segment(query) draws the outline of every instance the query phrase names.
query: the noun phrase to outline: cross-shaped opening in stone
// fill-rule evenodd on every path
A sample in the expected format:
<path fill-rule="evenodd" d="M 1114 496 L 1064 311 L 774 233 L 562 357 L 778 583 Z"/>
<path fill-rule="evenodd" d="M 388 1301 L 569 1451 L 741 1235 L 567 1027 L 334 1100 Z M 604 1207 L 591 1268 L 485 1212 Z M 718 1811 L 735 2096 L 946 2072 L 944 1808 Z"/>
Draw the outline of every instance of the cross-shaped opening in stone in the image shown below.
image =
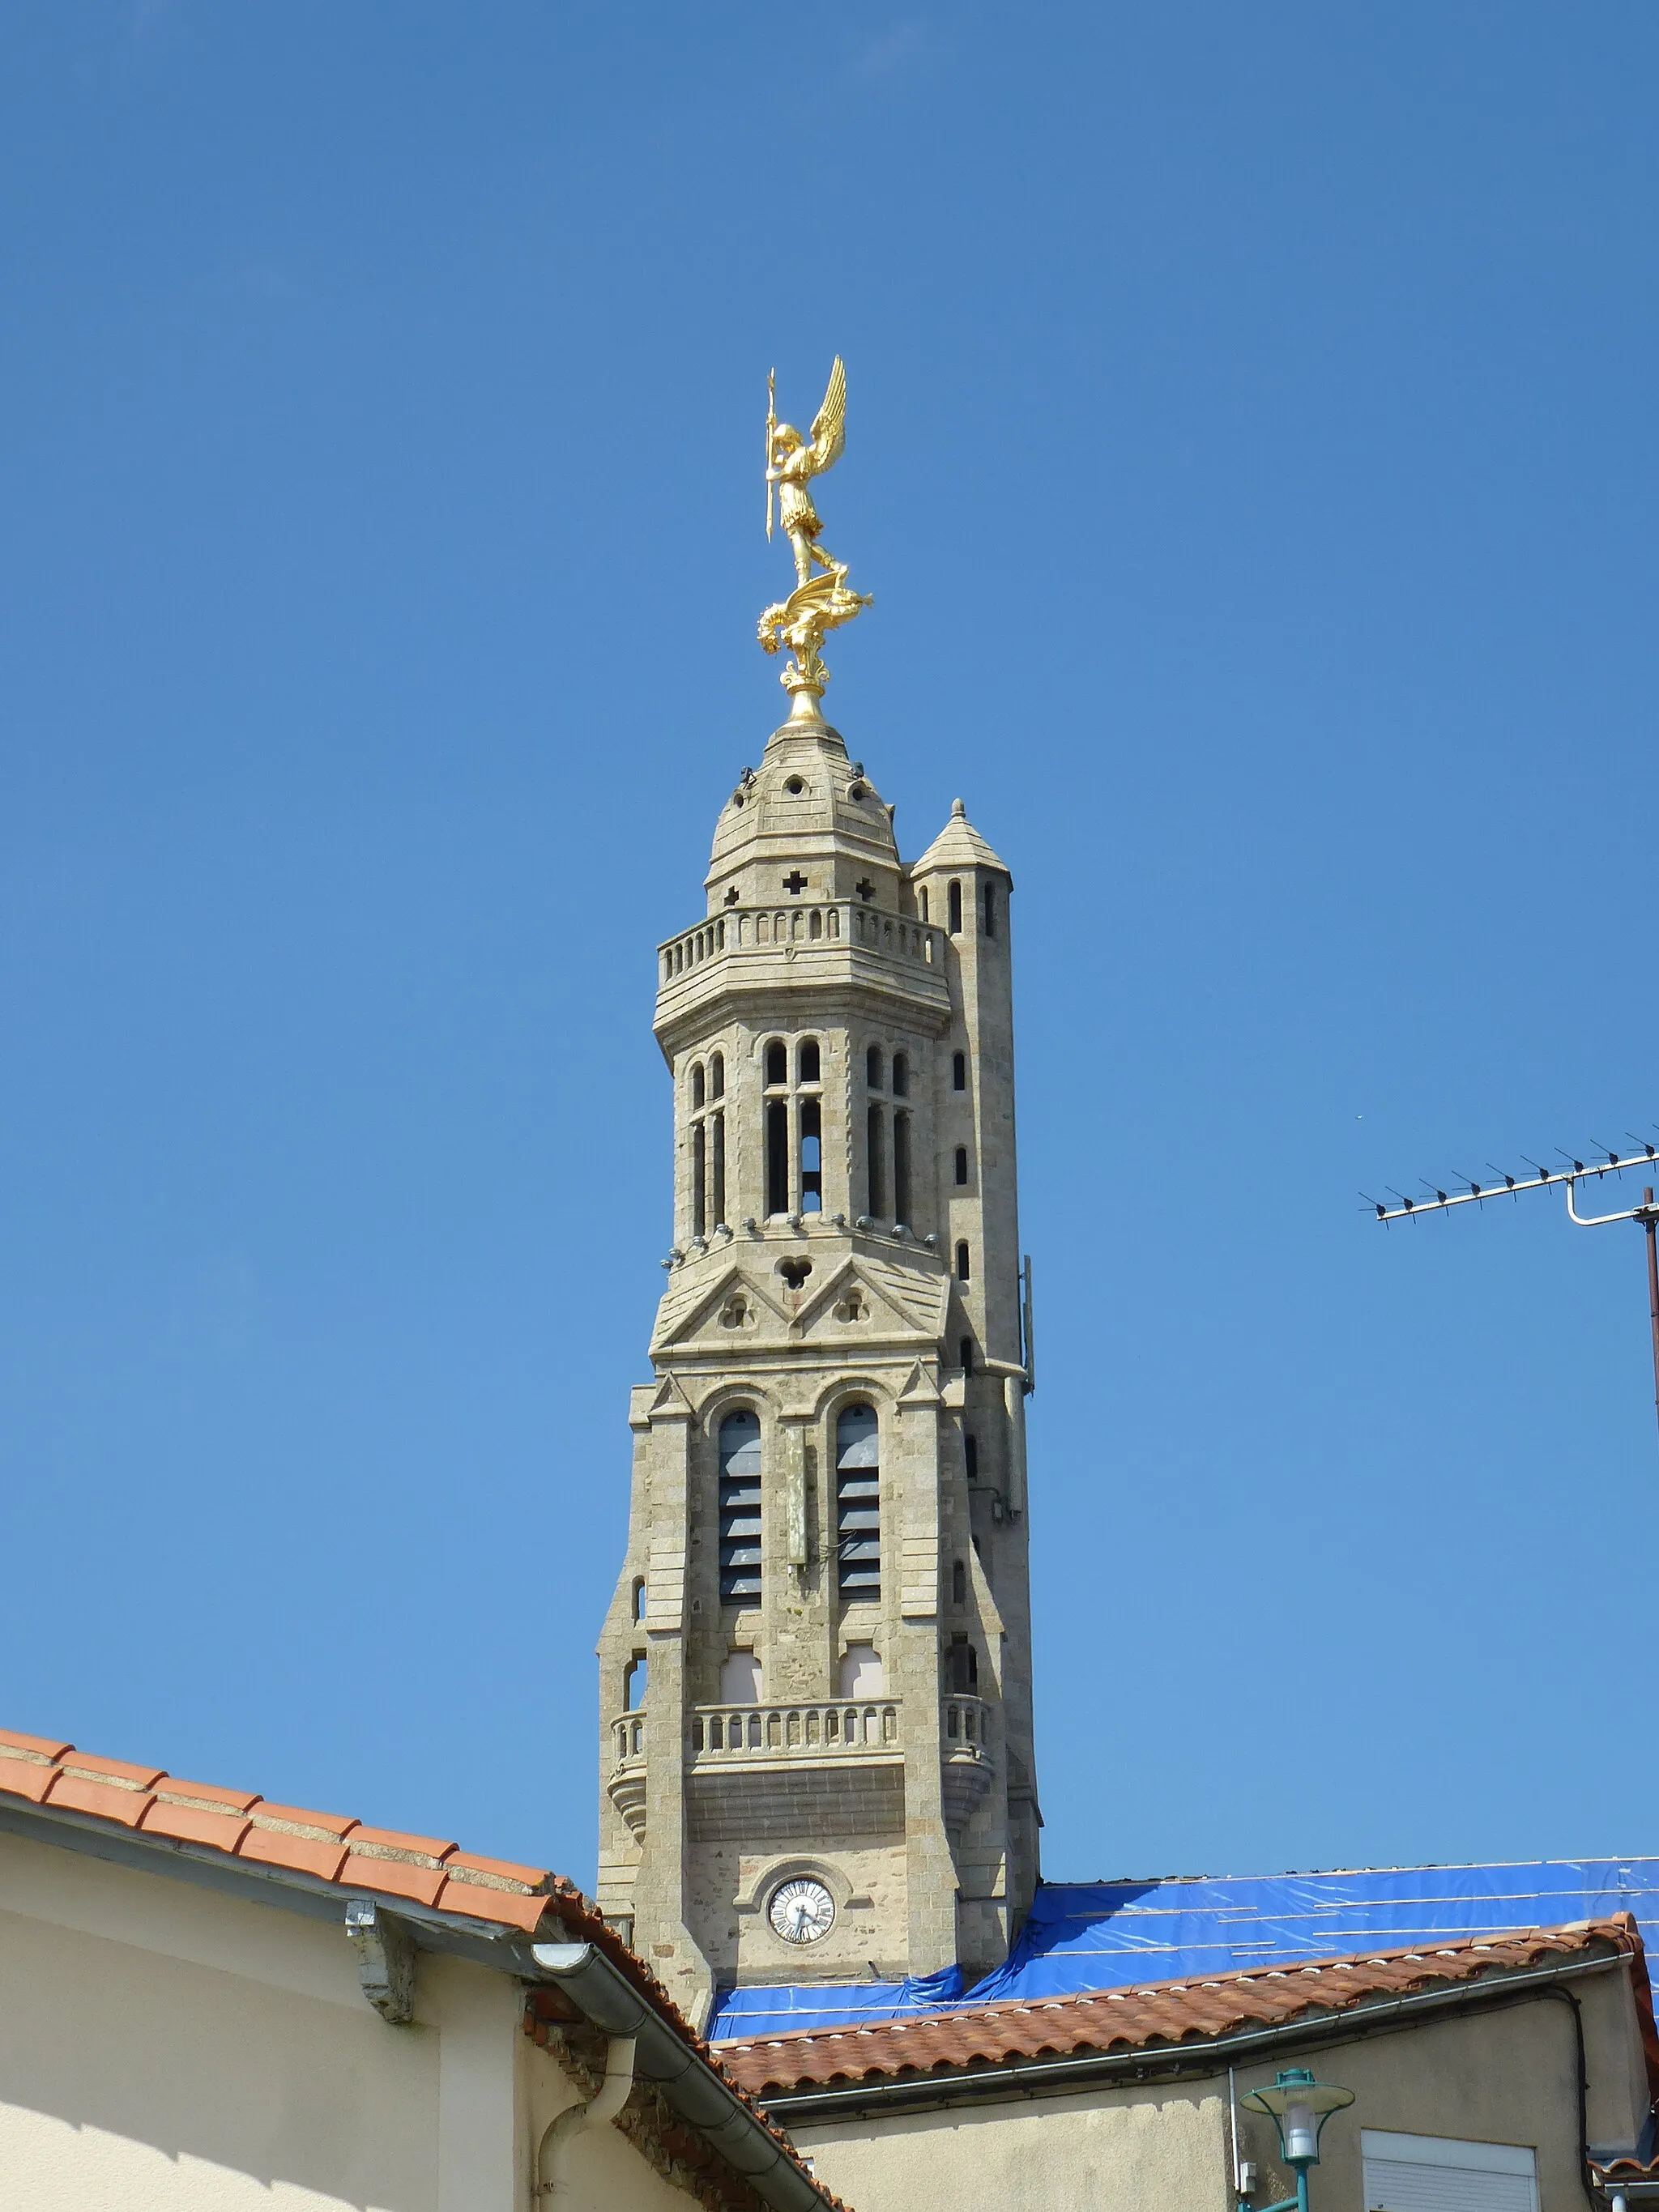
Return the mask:
<path fill-rule="evenodd" d="M 855 884 L 854 888 L 859 896 L 867 902 L 873 898 L 875 885 L 866 878 Z"/>
<path fill-rule="evenodd" d="M 792 895 L 798 895 L 808 887 L 808 880 L 797 868 L 782 879 L 784 890 Z"/>
<path fill-rule="evenodd" d="M 725 896 L 724 903 L 728 908 L 737 903 L 739 897 L 739 890 L 735 885 L 728 889 Z"/>

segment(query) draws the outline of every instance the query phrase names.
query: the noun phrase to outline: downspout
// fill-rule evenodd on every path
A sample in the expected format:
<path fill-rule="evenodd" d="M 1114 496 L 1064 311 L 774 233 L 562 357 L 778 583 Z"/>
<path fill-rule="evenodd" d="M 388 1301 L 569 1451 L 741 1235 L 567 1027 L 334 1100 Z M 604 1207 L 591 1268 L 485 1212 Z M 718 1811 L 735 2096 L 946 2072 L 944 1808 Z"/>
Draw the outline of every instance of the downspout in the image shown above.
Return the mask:
<path fill-rule="evenodd" d="M 551 2199 L 558 2195 L 564 2183 L 562 2169 L 570 2143 L 590 2125 L 612 2121 L 621 2112 L 633 2087 L 636 2039 L 629 2035 L 608 2038 L 604 2080 L 592 2099 L 575 2104 L 558 2114 L 545 2130 L 538 2150 L 533 2197 Z"/>

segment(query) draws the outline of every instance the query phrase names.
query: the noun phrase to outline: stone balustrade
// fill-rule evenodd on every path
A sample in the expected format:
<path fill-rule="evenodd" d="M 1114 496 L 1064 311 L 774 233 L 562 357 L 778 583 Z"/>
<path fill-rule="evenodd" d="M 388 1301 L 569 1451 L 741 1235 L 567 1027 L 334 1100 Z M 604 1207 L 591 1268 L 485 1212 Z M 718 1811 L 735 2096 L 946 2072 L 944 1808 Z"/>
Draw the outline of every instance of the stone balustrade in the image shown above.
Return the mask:
<path fill-rule="evenodd" d="M 709 918 L 659 946 L 659 988 L 665 990 L 679 977 L 712 960 L 774 954 L 780 950 L 862 948 L 888 957 L 927 967 L 942 965 L 942 931 L 934 927 L 850 899 L 759 908 L 735 908 Z"/>
<path fill-rule="evenodd" d="M 798 1756 L 813 1759 L 898 1750 L 900 1701 L 884 1698 L 847 1698 L 823 1704 L 763 1704 L 695 1707 L 689 1719 L 687 1762 L 693 1766 L 748 1759 Z"/>
<path fill-rule="evenodd" d="M 646 1729 L 646 1711 L 642 1708 L 626 1712 L 611 1723 L 615 1765 L 618 1767 L 643 1762 L 645 1756 Z"/>
<path fill-rule="evenodd" d="M 974 1695 L 953 1693 L 944 1698 L 942 1715 L 942 1751 L 946 1759 L 957 1754 L 989 1758 L 988 1711 L 985 1701 Z"/>

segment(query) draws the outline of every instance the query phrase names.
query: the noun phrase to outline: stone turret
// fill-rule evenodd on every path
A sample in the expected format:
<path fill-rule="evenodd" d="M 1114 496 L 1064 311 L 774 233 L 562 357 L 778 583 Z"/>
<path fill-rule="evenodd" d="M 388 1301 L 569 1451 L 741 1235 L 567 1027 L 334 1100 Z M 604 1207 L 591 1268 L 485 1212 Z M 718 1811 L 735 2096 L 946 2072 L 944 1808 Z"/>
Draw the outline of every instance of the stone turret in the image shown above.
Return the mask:
<path fill-rule="evenodd" d="M 629 1552 L 601 1638 L 600 1901 L 697 2017 L 717 1986 L 927 1973 L 956 1960 L 980 1971 L 1001 1959 L 1036 1881 L 1025 1508 L 1024 1352 L 1015 1173 L 1008 870 L 956 806 L 941 836 L 907 870 L 884 804 L 838 733 L 799 700 L 720 813 L 702 918 L 659 949 L 656 1033 L 674 1080 L 674 1249 L 650 1346 L 654 1379 L 633 1393 L 635 1459 Z"/>

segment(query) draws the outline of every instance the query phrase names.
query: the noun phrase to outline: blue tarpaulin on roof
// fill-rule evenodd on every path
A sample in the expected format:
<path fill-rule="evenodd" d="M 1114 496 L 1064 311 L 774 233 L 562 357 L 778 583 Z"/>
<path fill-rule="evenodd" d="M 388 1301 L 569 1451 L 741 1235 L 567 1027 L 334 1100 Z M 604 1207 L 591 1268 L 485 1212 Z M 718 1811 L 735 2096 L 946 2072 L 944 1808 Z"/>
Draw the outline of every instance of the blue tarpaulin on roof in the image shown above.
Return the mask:
<path fill-rule="evenodd" d="M 964 1993 L 957 1968 L 906 1982 L 751 1987 L 721 1993 L 707 2031 L 712 2040 L 744 2039 L 817 2027 L 848 2027 L 990 2002 L 1130 1986 L 1352 1953 L 1608 1917 L 1622 1911 L 1659 1928 L 1659 1857 L 1641 1857 L 1103 1883 L 1042 1884 L 1007 1962 Z"/>

